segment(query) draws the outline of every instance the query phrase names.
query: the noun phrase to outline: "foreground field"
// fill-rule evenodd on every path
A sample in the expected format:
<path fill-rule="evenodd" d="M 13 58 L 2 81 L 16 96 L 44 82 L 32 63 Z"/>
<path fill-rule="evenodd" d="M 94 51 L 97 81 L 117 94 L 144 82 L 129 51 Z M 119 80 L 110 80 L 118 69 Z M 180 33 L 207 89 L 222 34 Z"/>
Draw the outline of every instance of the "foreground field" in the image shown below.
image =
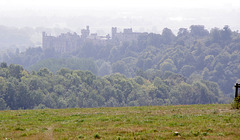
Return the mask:
<path fill-rule="evenodd" d="M 0 111 L 0 139 L 61 139 L 198 139 L 202 138 L 211 139 L 240 139 L 240 111 L 236 110 L 232 110 L 230 105 L 186 105 L 182 106 L 160 106 L 138 107 L 105 108 L 63 109 L 27 110 L 5 111 Z"/>

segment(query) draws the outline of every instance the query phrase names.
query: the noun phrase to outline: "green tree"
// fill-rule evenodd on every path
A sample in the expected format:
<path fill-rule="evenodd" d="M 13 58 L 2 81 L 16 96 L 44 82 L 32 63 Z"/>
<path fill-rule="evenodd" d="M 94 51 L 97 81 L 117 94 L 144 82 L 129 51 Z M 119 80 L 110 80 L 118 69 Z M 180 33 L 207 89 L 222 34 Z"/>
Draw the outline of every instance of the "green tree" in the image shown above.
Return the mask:
<path fill-rule="evenodd" d="M 188 65 L 184 65 L 181 69 L 180 72 L 183 76 L 188 77 L 195 71 L 195 67 L 193 66 Z"/>
<path fill-rule="evenodd" d="M 39 70 L 40 71 L 36 73 L 40 76 L 46 76 L 44 77 L 49 76 L 53 74 L 46 68 L 43 68 Z"/>
<path fill-rule="evenodd" d="M 177 103 L 178 104 L 192 104 L 196 103 L 194 102 L 195 100 L 194 91 L 191 85 L 181 82 L 183 83 L 181 83 L 178 85 L 177 85 L 176 89 L 171 90 L 170 93 L 170 100 L 171 98 L 174 99 L 174 98 L 177 99 Z M 170 103 L 175 104 L 177 104 L 173 102 L 172 102 Z"/>
<path fill-rule="evenodd" d="M 17 104 L 17 98 L 16 100 L 17 96 L 16 91 L 18 89 L 14 88 L 18 86 L 13 83 L 19 83 L 14 79 L 12 80 L 11 81 L 7 83 L 6 95 L 5 95 L 4 99 L 8 107 L 9 105 L 10 109 L 18 109 Z"/>
<path fill-rule="evenodd" d="M 225 41 L 230 41 L 232 39 L 231 34 L 232 36 L 232 32 L 228 25 L 227 26 L 226 24 L 221 32 L 221 39 Z"/>
<path fill-rule="evenodd" d="M 205 28 L 203 25 L 191 25 L 190 28 L 190 33 L 194 36 L 200 36 L 200 37 L 208 35 L 209 33 Z"/>
<path fill-rule="evenodd" d="M 111 74 L 111 72 L 112 72 L 110 63 L 105 62 L 100 66 L 99 71 L 99 75 L 102 76 L 103 76 Z"/>
<path fill-rule="evenodd" d="M 22 66 L 18 65 L 11 64 L 9 67 L 9 74 L 14 77 L 18 79 L 19 79 L 23 76 L 22 73 L 23 69 L 24 70 Z"/>
<path fill-rule="evenodd" d="M 7 109 L 7 105 L 5 101 L 3 100 L 5 99 L 0 98 L 0 110 L 4 110 Z"/>
<path fill-rule="evenodd" d="M 171 29 L 165 28 L 164 28 L 162 32 L 162 39 L 164 44 L 169 44 L 175 39 L 175 35 L 172 33 Z"/>
<path fill-rule="evenodd" d="M 215 28 L 211 29 L 210 33 L 212 41 L 216 43 L 220 42 L 221 40 L 221 30 L 220 32 L 219 28 Z"/>
<path fill-rule="evenodd" d="M 29 95 L 29 90 L 27 85 L 21 82 L 20 82 L 18 86 L 17 85 L 16 96 L 17 108 L 28 109 L 26 108 L 31 108 L 31 107 L 33 103 Z"/>
<path fill-rule="evenodd" d="M 123 61 L 117 61 L 117 62 L 112 64 L 112 72 L 115 73 L 127 74 L 128 73 L 128 69 Z"/>
<path fill-rule="evenodd" d="M 3 77 L 0 77 L 0 98 L 4 98 L 4 97 L 6 93 L 7 83 Z"/>
<path fill-rule="evenodd" d="M 189 33 L 188 29 L 186 28 L 180 28 L 177 34 L 178 37 L 187 36 Z"/>
<path fill-rule="evenodd" d="M 171 59 L 167 59 L 162 63 L 160 65 L 160 70 L 164 72 L 167 71 L 175 72 L 176 71 L 176 67 L 174 63 Z"/>
<path fill-rule="evenodd" d="M 31 104 L 30 102 L 31 107 L 28 108 L 33 108 L 40 105 L 43 105 L 44 101 L 45 95 L 41 89 L 37 89 L 39 90 L 30 90 L 29 93 L 29 97 L 31 100 Z"/>
<path fill-rule="evenodd" d="M 8 68 L 8 66 L 6 62 L 2 62 L 0 65 L 1 68 Z"/>
<path fill-rule="evenodd" d="M 196 94 L 194 98 L 196 100 L 193 102 L 197 103 L 202 104 L 207 104 L 216 103 L 217 101 L 217 99 L 215 95 L 210 91 L 209 90 L 207 86 L 201 82 L 199 81 L 197 81 L 193 83 L 193 87 L 195 92 L 196 92 Z"/>

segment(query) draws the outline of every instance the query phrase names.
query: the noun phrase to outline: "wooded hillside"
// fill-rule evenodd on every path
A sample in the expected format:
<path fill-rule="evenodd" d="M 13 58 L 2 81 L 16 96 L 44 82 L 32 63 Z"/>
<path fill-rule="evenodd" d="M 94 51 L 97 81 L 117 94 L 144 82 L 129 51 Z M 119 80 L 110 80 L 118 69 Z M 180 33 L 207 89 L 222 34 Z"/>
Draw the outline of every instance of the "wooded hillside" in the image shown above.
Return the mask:
<path fill-rule="evenodd" d="M 214 28 L 209 31 L 205 29 L 203 25 L 193 25 L 188 28 L 180 28 L 176 36 L 169 28 L 163 29 L 162 34 L 156 34 L 150 33 L 140 36 L 137 41 L 133 41 L 113 43 L 110 42 L 104 45 L 94 44 L 93 42 L 89 41 L 70 53 L 60 55 L 53 50 L 55 49 L 44 50 L 41 48 L 30 48 L 23 52 L 18 52 L 14 53 L 8 52 L 2 56 L 2 61 L 11 64 L 19 64 L 29 71 L 33 70 L 37 71 L 42 68 L 46 67 L 54 73 L 63 67 L 76 70 L 89 70 L 98 76 L 104 76 L 111 77 L 110 74 L 116 75 L 116 73 L 122 74 L 131 79 L 133 79 L 139 76 L 151 82 L 155 80 L 144 77 L 143 73 L 147 73 L 148 77 L 152 73 L 162 73 L 163 76 L 165 72 L 183 76 L 188 80 L 184 81 L 190 85 L 196 81 L 209 81 L 217 83 L 222 93 L 223 93 L 228 97 L 233 97 L 233 86 L 236 82 L 240 82 L 239 76 L 240 70 L 240 34 L 236 31 L 232 31 L 229 26 L 225 25 L 222 29 Z M 176 84 L 180 85 L 181 83 Z"/>

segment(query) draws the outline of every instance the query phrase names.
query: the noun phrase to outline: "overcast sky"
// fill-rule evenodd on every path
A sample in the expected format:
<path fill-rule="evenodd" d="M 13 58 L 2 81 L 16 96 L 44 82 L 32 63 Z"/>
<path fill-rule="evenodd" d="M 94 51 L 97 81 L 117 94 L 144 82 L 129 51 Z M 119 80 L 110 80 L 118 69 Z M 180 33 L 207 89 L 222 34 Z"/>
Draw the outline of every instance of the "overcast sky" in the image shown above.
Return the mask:
<path fill-rule="evenodd" d="M 1 9 L 12 9 L 10 10 L 19 9 L 31 8 L 36 9 L 41 9 L 45 8 L 49 10 L 51 8 L 55 8 L 59 9 L 64 8 L 85 8 L 89 9 L 94 8 L 110 8 L 118 6 L 116 7 L 127 8 L 151 8 L 155 7 L 168 8 L 176 7 L 189 8 L 219 8 L 228 6 L 237 7 L 239 8 L 240 4 L 239 0 L 1 0 Z"/>
<path fill-rule="evenodd" d="M 189 27 L 190 25 L 197 24 L 205 25 L 209 29 L 215 27 L 221 28 L 225 25 L 229 25 L 233 30 L 240 30 L 240 0 L 0 0 L 0 25 L 22 27 L 28 26 L 33 27 L 41 26 L 52 27 L 66 27 L 74 30 L 83 27 L 87 24 L 99 31 L 101 27 L 103 30 L 112 26 L 131 27 L 136 30 L 159 32 L 165 27 L 167 27 L 176 30 L 181 27 Z"/>

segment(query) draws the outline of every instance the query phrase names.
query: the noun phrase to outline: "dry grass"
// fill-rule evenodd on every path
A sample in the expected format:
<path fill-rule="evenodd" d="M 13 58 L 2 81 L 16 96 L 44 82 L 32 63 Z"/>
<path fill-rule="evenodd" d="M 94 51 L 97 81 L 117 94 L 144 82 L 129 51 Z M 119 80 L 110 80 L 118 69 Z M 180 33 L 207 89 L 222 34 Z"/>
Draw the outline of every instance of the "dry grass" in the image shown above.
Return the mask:
<path fill-rule="evenodd" d="M 63 139 L 202 139 L 200 138 L 209 139 L 240 139 L 240 111 L 231 109 L 231 105 L 183 105 L 181 106 L 160 106 L 138 107 L 105 108 L 69 109 L 61 109 L 27 110 L 5 111 L 0 111 L 0 138 L 3 139 L 7 138 L 10 139 L 38 139 L 42 140 Z M 178 131 L 178 135 L 174 133 Z"/>

